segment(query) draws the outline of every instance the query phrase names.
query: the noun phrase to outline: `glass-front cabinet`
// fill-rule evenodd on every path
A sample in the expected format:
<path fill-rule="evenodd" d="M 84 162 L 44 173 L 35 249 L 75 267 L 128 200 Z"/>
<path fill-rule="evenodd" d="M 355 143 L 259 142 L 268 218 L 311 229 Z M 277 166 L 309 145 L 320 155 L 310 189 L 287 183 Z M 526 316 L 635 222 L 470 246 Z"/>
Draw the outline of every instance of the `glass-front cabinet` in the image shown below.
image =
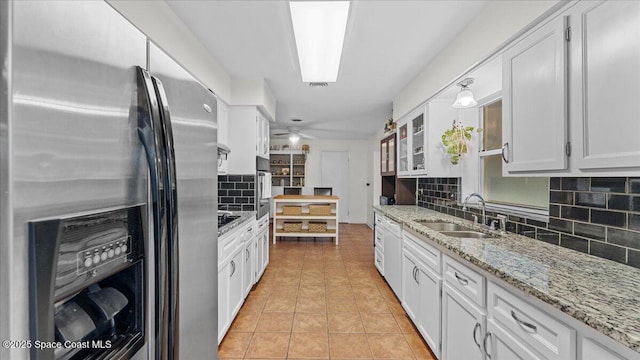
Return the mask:
<path fill-rule="evenodd" d="M 399 124 L 399 129 L 397 133 L 398 137 L 398 176 L 407 176 L 422 175 L 426 174 L 426 159 L 425 154 L 426 144 L 426 125 L 425 116 L 426 112 L 423 111 L 408 117 L 407 121 Z"/>
<path fill-rule="evenodd" d="M 433 99 L 398 121 L 397 139 L 398 143 L 398 177 L 405 177 L 425 176 L 430 177 L 458 177 L 461 173 L 461 166 L 452 164 L 449 157 L 443 147 L 441 139 L 443 132 L 451 127 L 452 120 L 457 119 L 461 116 L 459 111 L 451 107 L 453 100 L 446 99 L 445 101 Z M 473 124 L 473 123 L 465 119 L 466 123 Z"/>

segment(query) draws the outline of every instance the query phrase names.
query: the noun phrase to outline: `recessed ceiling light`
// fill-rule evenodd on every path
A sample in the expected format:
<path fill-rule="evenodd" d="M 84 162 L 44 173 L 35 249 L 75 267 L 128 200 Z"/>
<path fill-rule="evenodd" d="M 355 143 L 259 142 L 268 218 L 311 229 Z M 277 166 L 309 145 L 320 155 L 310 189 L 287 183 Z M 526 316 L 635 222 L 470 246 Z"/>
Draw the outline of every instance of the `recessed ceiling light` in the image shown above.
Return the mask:
<path fill-rule="evenodd" d="M 301 72 L 302 82 L 336 82 L 343 46 L 350 3 L 349 1 L 290 1 L 290 10 Z"/>

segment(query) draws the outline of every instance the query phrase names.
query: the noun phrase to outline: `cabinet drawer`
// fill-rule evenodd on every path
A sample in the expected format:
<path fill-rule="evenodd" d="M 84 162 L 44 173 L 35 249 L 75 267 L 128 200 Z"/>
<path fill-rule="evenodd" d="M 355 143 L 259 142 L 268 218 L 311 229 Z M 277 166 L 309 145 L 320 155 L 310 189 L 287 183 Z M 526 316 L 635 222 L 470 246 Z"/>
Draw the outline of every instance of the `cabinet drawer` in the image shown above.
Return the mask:
<path fill-rule="evenodd" d="M 427 266 L 437 274 L 441 274 L 441 252 L 434 247 L 430 245 L 424 240 L 409 232 L 403 232 L 404 242 L 404 246 L 417 256 L 418 260 Z"/>
<path fill-rule="evenodd" d="M 376 248 L 374 257 L 375 265 L 381 275 L 384 276 L 384 258 L 383 254 L 380 250 Z"/>
<path fill-rule="evenodd" d="M 385 250 L 384 249 L 383 244 L 383 230 L 377 227 L 375 233 L 375 247 L 381 251 Z"/>
<path fill-rule="evenodd" d="M 505 326 L 508 330 L 533 348 L 549 360 L 575 360 L 576 337 L 575 330 L 558 321 L 552 316 L 536 308 L 513 294 L 489 281 L 488 288 L 488 313 L 490 317 Z"/>
<path fill-rule="evenodd" d="M 255 223 L 253 222 L 249 222 L 249 224 L 245 225 L 240 231 L 241 242 L 245 243 L 251 241 L 251 240 L 254 236 L 256 232 Z"/>
<path fill-rule="evenodd" d="M 443 277 L 447 283 L 481 307 L 484 307 L 485 291 L 485 280 L 483 276 L 474 271 L 448 256 L 443 256 Z"/>
<path fill-rule="evenodd" d="M 224 235 L 218 239 L 218 264 L 221 264 L 226 259 L 231 256 L 234 252 L 241 244 L 239 237 L 239 233 L 236 231 Z"/>
<path fill-rule="evenodd" d="M 384 216 L 379 213 L 375 212 L 374 211 L 375 219 L 375 225 L 376 227 L 380 226 L 384 226 L 383 221 L 384 223 Z"/>

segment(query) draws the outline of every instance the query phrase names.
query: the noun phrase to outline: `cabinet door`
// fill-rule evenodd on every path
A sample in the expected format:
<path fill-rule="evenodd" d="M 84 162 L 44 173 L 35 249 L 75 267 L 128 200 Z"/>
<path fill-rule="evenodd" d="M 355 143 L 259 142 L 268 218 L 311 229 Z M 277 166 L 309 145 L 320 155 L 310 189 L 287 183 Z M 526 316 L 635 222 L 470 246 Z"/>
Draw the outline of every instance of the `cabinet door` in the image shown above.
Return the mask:
<path fill-rule="evenodd" d="M 531 350 L 522 342 L 498 324 L 491 320 L 487 321 L 487 330 L 488 334 L 486 339 L 484 339 L 483 344 L 486 348 L 489 357 L 494 360 L 544 360 L 546 359 Z"/>
<path fill-rule="evenodd" d="M 402 288 L 401 303 L 407 314 L 413 321 L 416 324 L 418 324 L 419 312 L 422 306 L 420 303 L 420 292 L 418 276 L 419 269 L 418 267 L 418 263 L 414 255 L 410 253 L 405 249 L 403 252 L 403 256 L 401 269 L 402 273 Z"/>
<path fill-rule="evenodd" d="M 481 360 L 485 359 L 484 353 L 481 346 L 482 337 L 484 336 L 484 328 L 485 316 L 484 312 L 477 307 L 462 295 L 445 283 L 443 284 L 442 311 L 442 360 Z"/>
<path fill-rule="evenodd" d="M 393 137 L 390 137 L 387 143 L 388 158 L 387 167 L 387 174 L 390 175 L 395 175 L 396 173 L 396 162 L 395 164 L 396 156 L 396 140 L 395 136 L 391 136 Z"/>
<path fill-rule="evenodd" d="M 410 147 L 409 126 L 407 122 L 398 128 L 397 136 L 398 146 L 398 167 L 397 172 L 399 176 L 405 176 L 410 175 L 411 168 L 409 155 Z"/>
<path fill-rule="evenodd" d="M 418 329 L 435 355 L 438 357 L 440 356 L 441 304 L 441 295 L 440 288 L 442 279 L 429 269 L 422 265 L 417 273 L 417 277 L 419 284 L 419 290 L 420 296 L 419 309 L 417 313 L 417 325 Z"/>
<path fill-rule="evenodd" d="M 254 267 L 254 258 L 255 254 L 254 251 L 255 243 L 255 239 L 253 239 L 247 243 L 244 250 L 243 273 L 243 298 L 246 298 L 254 283 L 255 270 Z"/>
<path fill-rule="evenodd" d="M 426 166 L 427 164 L 425 148 L 426 150 L 426 133 L 425 129 L 426 127 L 425 114 L 422 113 L 411 121 L 409 130 L 410 134 L 411 152 L 410 156 L 411 160 L 411 175 L 421 175 L 426 174 Z"/>
<path fill-rule="evenodd" d="M 523 39 L 503 54 L 503 139 L 505 143 L 503 152 L 506 162 L 502 168 L 505 175 L 514 172 L 529 172 L 567 169 L 565 146 L 567 141 L 566 92 L 566 62 L 565 17 L 557 17 Z"/>
<path fill-rule="evenodd" d="M 380 167 L 381 175 L 385 176 L 388 172 L 389 152 L 388 147 L 389 143 L 386 139 L 382 139 L 380 145 Z"/>
<path fill-rule="evenodd" d="M 263 230 L 260 233 L 257 240 L 258 246 L 258 251 L 257 256 L 259 259 L 259 266 L 257 270 L 256 269 L 257 275 L 256 280 L 260 278 L 264 272 L 266 268 L 269 261 L 269 248 L 268 236 L 269 232 L 268 227 Z"/>
<path fill-rule="evenodd" d="M 640 142 L 637 137 L 640 132 L 640 44 L 637 37 L 640 32 L 640 1 L 619 1 L 591 2 L 579 2 L 572 11 L 571 22 L 572 37 L 571 42 L 572 71 L 571 76 L 571 115 L 572 123 L 571 130 L 575 143 L 574 152 L 575 163 L 580 170 L 620 168 L 640 168 Z"/>
<path fill-rule="evenodd" d="M 232 320 L 239 310 L 242 305 L 244 297 L 243 294 L 243 277 L 242 275 L 244 255 L 244 251 L 239 251 L 230 262 L 230 267 L 228 280 L 229 286 L 228 285 L 229 303 L 229 319 Z"/>
<path fill-rule="evenodd" d="M 228 287 L 229 285 L 229 276 L 230 264 L 227 264 L 223 269 L 219 270 L 218 277 L 218 345 L 221 342 L 230 324 L 229 297 Z"/>
<path fill-rule="evenodd" d="M 624 360 L 624 358 L 614 354 L 608 349 L 597 343 L 587 338 L 583 338 L 582 341 L 581 356 L 579 356 L 579 360 L 587 360 L 591 359 L 606 360 Z"/>

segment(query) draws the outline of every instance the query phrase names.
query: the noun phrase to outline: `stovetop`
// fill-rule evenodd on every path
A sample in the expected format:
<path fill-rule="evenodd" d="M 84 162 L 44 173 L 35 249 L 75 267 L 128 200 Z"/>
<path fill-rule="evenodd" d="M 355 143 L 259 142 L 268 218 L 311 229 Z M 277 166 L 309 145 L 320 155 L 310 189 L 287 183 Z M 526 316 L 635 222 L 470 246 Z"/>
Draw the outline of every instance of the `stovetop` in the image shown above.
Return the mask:
<path fill-rule="evenodd" d="M 246 222 L 248 219 L 255 218 L 255 211 L 226 211 L 218 210 L 218 237 L 226 233 L 236 227 Z"/>

